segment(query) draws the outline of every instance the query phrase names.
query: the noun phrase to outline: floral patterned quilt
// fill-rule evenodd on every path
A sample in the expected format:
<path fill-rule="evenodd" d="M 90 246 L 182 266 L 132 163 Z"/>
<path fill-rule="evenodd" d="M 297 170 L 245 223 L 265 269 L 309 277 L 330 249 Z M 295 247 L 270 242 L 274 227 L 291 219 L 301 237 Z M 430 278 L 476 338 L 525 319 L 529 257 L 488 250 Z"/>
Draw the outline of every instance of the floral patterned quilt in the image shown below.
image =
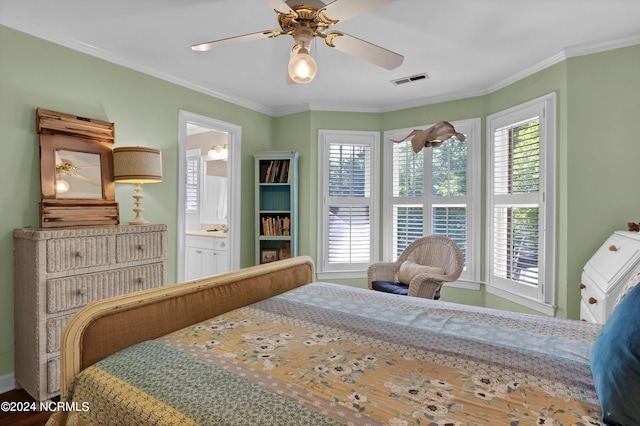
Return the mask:
<path fill-rule="evenodd" d="M 600 425 L 600 412 L 589 366 L 588 351 L 601 326 L 594 324 L 480 308 L 378 292 L 325 283 L 314 283 L 211 319 L 163 337 L 131 346 L 88 368 L 75 379 L 68 394 L 67 411 L 58 411 L 47 424 L 264 425 L 513 425 Z"/>

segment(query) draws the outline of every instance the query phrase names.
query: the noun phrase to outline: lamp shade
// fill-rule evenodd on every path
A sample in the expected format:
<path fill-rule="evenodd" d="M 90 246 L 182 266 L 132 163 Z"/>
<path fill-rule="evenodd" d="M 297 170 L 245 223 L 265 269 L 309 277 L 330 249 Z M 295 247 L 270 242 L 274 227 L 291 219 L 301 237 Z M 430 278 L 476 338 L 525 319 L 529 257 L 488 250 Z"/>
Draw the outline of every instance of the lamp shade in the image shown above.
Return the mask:
<path fill-rule="evenodd" d="M 156 183 L 162 181 L 162 158 L 161 151 L 155 149 L 143 147 L 121 147 L 113 149 L 114 180 L 118 182 L 133 183 Z"/>

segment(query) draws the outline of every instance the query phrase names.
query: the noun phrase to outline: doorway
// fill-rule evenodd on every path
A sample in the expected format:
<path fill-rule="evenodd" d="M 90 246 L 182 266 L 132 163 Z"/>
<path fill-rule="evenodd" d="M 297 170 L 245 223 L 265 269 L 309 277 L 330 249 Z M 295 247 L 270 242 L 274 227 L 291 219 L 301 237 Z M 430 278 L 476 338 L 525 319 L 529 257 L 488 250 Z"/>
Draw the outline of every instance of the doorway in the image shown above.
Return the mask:
<path fill-rule="evenodd" d="M 226 242 L 228 257 L 224 270 L 239 270 L 240 258 L 240 231 L 241 127 L 236 125 L 186 111 L 180 109 L 179 114 L 178 196 L 177 243 L 177 283 L 187 280 L 187 269 L 186 248 L 187 235 L 201 226 L 201 230 L 206 232 L 208 228 L 214 229 L 218 232 L 226 228 Z M 188 166 L 188 158 L 193 159 L 194 149 L 189 141 L 190 135 L 208 133 L 213 137 L 212 147 L 220 150 L 224 144 L 228 152 L 226 161 L 211 161 L 209 169 L 220 170 L 226 164 L 226 176 L 223 190 L 216 191 L 223 198 L 213 203 L 204 199 L 199 199 L 194 202 L 193 188 L 187 185 L 188 172 L 193 174 L 193 168 Z M 197 179 L 201 185 L 206 182 L 207 148 L 201 148 L 197 169 L 202 173 Z M 194 218 L 194 209 L 196 209 L 198 218 L 205 215 L 204 207 L 213 205 L 218 218 L 210 220 L 203 219 L 196 225 Z M 193 176 L 188 182 L 194 183 Z M 218 175 L 224 174 L 218 171 Z"/>

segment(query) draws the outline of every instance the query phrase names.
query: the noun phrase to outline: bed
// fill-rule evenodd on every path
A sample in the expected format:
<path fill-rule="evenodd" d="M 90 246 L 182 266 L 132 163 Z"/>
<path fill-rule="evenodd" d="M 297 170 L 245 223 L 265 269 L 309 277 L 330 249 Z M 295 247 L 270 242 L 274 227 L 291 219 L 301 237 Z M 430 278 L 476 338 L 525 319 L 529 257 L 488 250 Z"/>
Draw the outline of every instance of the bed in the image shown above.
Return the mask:
<path fill-rule="evenodd" d="M 61 356 L 63 408 L 52 416 L 47 425 L 72 424 L 339 425 L 594 425 L 603 424 L 589 363 L 589 350 L 602 326 L 596 324 L 515 313 L 384 293 L 315 281 L 313 260 L 302 256 L 190 282 L 94 302 L 75 315 L 64 330 Z"/>

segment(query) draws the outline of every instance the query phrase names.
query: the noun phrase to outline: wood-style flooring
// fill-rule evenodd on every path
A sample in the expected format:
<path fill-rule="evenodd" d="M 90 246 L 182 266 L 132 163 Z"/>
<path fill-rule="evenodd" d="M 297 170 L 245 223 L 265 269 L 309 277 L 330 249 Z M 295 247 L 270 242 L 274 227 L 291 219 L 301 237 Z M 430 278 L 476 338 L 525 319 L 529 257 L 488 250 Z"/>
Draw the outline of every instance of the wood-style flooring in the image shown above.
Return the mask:
<path fill-rule="evenodd" d="M 13 411 L 6 411 L 3 407 L 7 404 L 2 404 L 3 408 L 0 412 L 0 426 L 44 426 L 51 415 L 51 412 L 45 412 L 31 411 L 31 410 L 19 412 Z M 26 402 L 33 403 L 34 401 L 32 397 L 24 390 L 13 390 L 0 395 L 0 403 L 13 402 Z"/>

